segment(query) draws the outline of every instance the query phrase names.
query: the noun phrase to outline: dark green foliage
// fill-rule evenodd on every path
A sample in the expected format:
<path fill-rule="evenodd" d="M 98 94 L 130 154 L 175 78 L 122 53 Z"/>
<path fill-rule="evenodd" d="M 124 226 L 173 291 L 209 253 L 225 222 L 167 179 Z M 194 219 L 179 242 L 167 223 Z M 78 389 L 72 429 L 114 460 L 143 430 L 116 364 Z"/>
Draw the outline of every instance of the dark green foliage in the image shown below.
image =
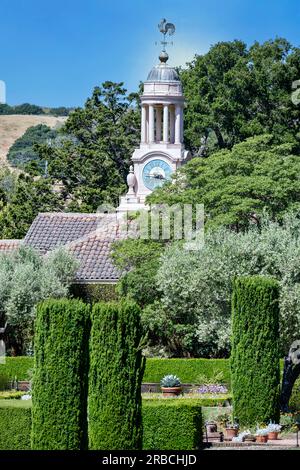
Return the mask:
<path fill-rule="evenodd" d="M 238 418 L 240 425 L 252 425 L 266 423 L 272 421 L 278 423 L 279 415 L 279 392 L 280 374 L 279 351 L 279 310 L 278 305 L 279 289 L 277 281 L 260 276 L 237 277 L 234 281 L 232 301 L 232 347 L 231 362 L 234 415 Z"/>
<path fill-rule="evenodd" d="M 41 212 L 45 212 L 58 211 L 62 210 L 62 202 L 60 196 L 54 191 L 49 179 L 40 178 L 36 179 L 24 174 L 20 174 L 17 179 L 14 190 L 7 203 L 0 212 L 0 234 L 1 238 L 11 238 L 22 239 L 26 234 L 35 217 Z"/>
<path fill-rule="evenodd" d="M 7 157 L 12 166 L 16 166 L 23 169 L 25 165 L 31 162 L 37 163 L 37 167 L 43 175 L 45 167 L 45 161 L 40 160 L 40 158 L 34 147 L 35 144 L 39 144 L 47 142 L 48 139 L 55 139 L 57 135 L 57 131 L 45 125 L 39 125 L 28 128 L 24 134 L 18 139 L 14 143 L 10 148 Z"/>
<path fill-rule="evenodd" d="M 30 439 L 31 417 L 31 409 L 28 407 L 17 407 L 19 408 L 12 407 L 10 403 L 3 404 L 3 401 L 0 406 L 0 450 L 30 450 Z M 10 402 L 10 400 L 6 401 Z"/>
<path fill-rule="evenodd" d="M 289 405 L 291 410 L 296 412 L 300 412 L 300 378 L 298 378 L 295 383 L 293 388 L 291 397 L 289 403 Z"/>
<path fill-rule="evenodd" d="M 150 240 L 134 239 L 129 239 L 114 243 L 113 248 L 113 257 L 114 261 L 121 271 L 125 273 L 120 279 L 117 285 L 117 290 L 121 296 L 127 296 L 136 301 L 139 305 L 144 306 L 157 300 L 160 296 L 155 277 L 158 269 L 160 265 L 159 260 L 164 248 L 164 244 L 160 242 Z"/>
<path fill-rule="evenodd" d="M 124 301 L 119 303 L 103 303 L 95 304 L 93 308 L 90 353 L 89 406 L 89 436 L 90 448 L 105 450 L 127 450 L 142 449 L 141 386 L 144 369 L 144 361 L 141 350 L 141 338 L 140 309 L 134 302 Z"/>
<path fill-rule="evenodd" d="M 186 399 L 151 399 L 147 400 L 143 400 L 143 424 L 144 430 L 143 445 L 143 449 L 150 450 L 193 450 L 200 447 L 202 440 L 202 426 L 201 405 L 198 400 Z"/>
<path fill-rule="evenodd" d="M 212 149 L 229 147 L 250 136 L 272 132 L 278 141 L 283 141 L 289 136 L 294 136 L 298 133 L 299 107 L 294 105 L 291 99 L 291 83 L 299 78 L 300 70 L 300 51 L 298 47 L 294 47 L 286 40 L 282 38 L 277 38 L 260 44 L 256 41 L 249 49 L 244 42 L 238 40 L 216 43 L 205 55 L 197 55 L 194 59 L 181 74 L 187 105 L 185 113 L 185 139 L 190 149 L 197 153 L 203 145 L 201 138 L 205 137 L 205 149 L 208 154 Z"/>
<path fill-rule="evenodd" d="M 0 115 L 22 114 L 23 115 L 46 115 L 63 116 L 67 116 L 73 108 L 60 107 L 54 108 L 43 108 L 39 106 L 30 104 L 29 103 L 25 103 L 20 105 L 15 106 L 11 106 L 7 104 L 0 104 Z"/>
<path fill-rule="evenodd" d="M 91 97 L 87 99 L 84 107 L 75 109 L 69 116 L 62 130 L 63 137 L 61 145 L 49 147 L 41 145 L 39 149 L 40 158 L 45 159 L 44 155 L 47 154 L 49 158 L 49 173 L 51 177 L 62 182 L 65 194 L 72 200 L 69 206 L 69 210 L 85 212 L 95 211 L 102 204 L 118 204 L 119 198 L 126 190 L 126 178 L 132 153 L 139 143 L 140 121 L 140 114 L 137 109 L 136 102 L 139 97 L 135 94 L 128 95 L 122 83 L 115 83 L 108 81 L 95 88 Z"/>
<path fill-rule="evenodd" d="M 86 302 L 90 303 L 94 303 L 104 301 L 109 301 L 118 300 L 119 296 L 116 290 L 116 284 L 103 284 L 97 283 L 99 284 L 75 284 L 71 286 L 71 293 L 75 298 L 80 298 Z"/>
<path fill-rule="evenodd" d="M 47 300 L 38 306 L 36 324 L 35 347 L 35 356 L 33 382 L 32 448 L 43 450 L 79 450 L 87 447 L 87 386 L 88 364 L 89 307 L 80 300 Z"/>
<path fill-rule="evenodd" d="M 145 371 L 143 379 L 143 383 L 159 383 L 163 376 L 170 374 L 174 374 L 180 377 L 182 383 L 197 383 L 198 376 L 205 376 L 208 380 L 220 373 L 222 373 L 224 383 L 230 384 L 230 368 L 228 359 L 169 359 L 147 358 Z"/>
<path fill-rule="evenodd" d="M 18 357 L 6 357 L 5 364 L 0 364 L 0 374 L 8 377 L 10 381 L 15 379 L 21 381 L 25 380 L 29 380 L 31 375 L 31 371 L 33 368 L 33 364 L 34 358 L 26 356 L 20 356 Z"/>
<path fill-rule="evenodd" d="M 259 225 L 262 221 L 265 210 L 270 216 L 271 220 L 281 220 L 286 212 L 297 209 L 300 204 L 300 182 L 298 177 L 300 169 L 299 146 L 292 141 L 278 145 L 272 135 L 261 135 L 246 140 L 233 146 L 231 150 L 222 150 L 211 154 L 208 159 L 194 158 L 180 169 L 176 174 L 173 181 L 154 191 L 147 199 L 149 203 L 156 204 L 164 203 L 170 205 L 187 203 L 192 204 L 204 204 L 205 210 L 205 223 L 207 228 L 226 226 L 237 231 L 243 230 L 254 224 Z M 181 184 L 184 177 L 185 185 Z"/>

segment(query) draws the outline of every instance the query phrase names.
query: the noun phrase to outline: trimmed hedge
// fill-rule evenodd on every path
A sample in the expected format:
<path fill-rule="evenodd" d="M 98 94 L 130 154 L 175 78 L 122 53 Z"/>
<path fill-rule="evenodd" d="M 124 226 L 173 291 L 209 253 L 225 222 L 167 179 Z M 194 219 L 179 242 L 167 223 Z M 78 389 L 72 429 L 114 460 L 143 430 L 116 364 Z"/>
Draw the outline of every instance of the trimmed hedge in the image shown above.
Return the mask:
<path fill-rule="evenodd" d="M 28 407 L 17 407 L 10 406 L 10 400 L 7 400 L 8 403 L 2 404 L 0 406 L 0 450 L 30 450 L 30 440 L 31 418 L 31 409 Z"/>
<path fill-rule="evenodd" d="M 35 343 L 35 363 L 33 379 L 32 439 L 32 448 L 36 450 L 77 450 L 87 448 L 87 400 L 89 317 L 90 310 L 89 306 L 78 300 L 55 300 L 51 299 L 40 304 L 37 309 Z"/>
<path fill-rule="evenodd" d="M 31 379 L 30 372 L 32 371 L 34 363 L 34 357 L 18 356 L 20 357 L 6 357 L 5 364 L 0 364 L 0 374 L 9 377 L 10 380 L 14 380 L 15 378 L 20 381 L 27 380 Z"/>
<path fill-rule="evenodd" d="M 214 377 L 217 373 L 222 372 L 224 377 L 224 383 L 230 385 L 230 365 L 228 359 L 204 359 L 200 358 L 192 359 L 175 359 L 147 358 L 146 363 L 146 367 L 143 379 L 143 382 L 155 383 L 160 381 L 166 374 L 173 374 L 178 376 L 182 383 L 197 383 L 197 379 L 200 375 L 205 376 L 208 378 Z"/>
<path fill-rule="evenodd" d="M 279 289 L 277 281 L 260 276 L 237 277 L 233 284 L 232 307 L 232 353 L 231 357 L 232 385 L 234 414 L 238 419 L 240 424 L 245 426 L 266 423 L 272 421 L 279 422 L 280 363 L 279 358 L 279 309 L 278 305 Z"/>
<path fill-rule="evenodd" d="M 105 284 L 73 284 L 70 290 L 72 295 L 76 298 L 82 299 L 86 302 L 93 304 L 97 302 L 111 301 L 115 301 L 120 300 L 120 297 L 116 290 L 116 284 L 110 283 Z"/>
<path fill-rule="evenodd" d="M 94 304 L 92 314 L 92 321 L 90 355 L 89 406 L 89 441 L 91 449 L 108 450 L 130 450 L 141 449 L 142 443 L 141 385 L 144 369 L 144 360 L 142 356 L 141 345 L 142 329 L 140 319 L 140 309 L 138 305 L 129 301 Z"/>
<path fill-rule="evenodd" d="M 157 400 L 151 399 L 147 400 L 143 400 L 143 426 L 144 430 L 143 443 L 143 449 L 148 450 L 193 450 L 201 447 L 202 437 L 202 424 L 201 405 L 198 400 L 177 398 L 179 399 L 166 398 Z"/>

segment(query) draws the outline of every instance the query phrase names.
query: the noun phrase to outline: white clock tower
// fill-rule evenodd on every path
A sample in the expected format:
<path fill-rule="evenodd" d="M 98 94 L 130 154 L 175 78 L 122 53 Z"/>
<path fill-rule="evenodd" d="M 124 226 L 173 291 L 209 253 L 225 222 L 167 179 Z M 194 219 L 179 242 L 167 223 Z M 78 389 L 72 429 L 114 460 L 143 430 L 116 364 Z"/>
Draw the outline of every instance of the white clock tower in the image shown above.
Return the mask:
<path fill-rule="evenodd" d="M 159 57 L 160 63 L 152 68 L 144 84 L 144 90 L 141 100 L 141 139 L 139 148 L 134 151 L 132 158 L 133 165 L 131 166 L 127 181 L 129 189 L 127 194 L 122 197 L 117 212 L 121 214 L 132 210 L 134 211 L 145 208 L 145 198 L 156 188 L 163 185 L 180 166 L 190 158 L 190 153 L 185 150 L 183 143 L 183 119 L 184 99 L 181 82 L 175 69 L 167 64 L 168 55 L 165 49 L 166 41 L 161 42 L 165 46 Z M 164 40 L 166 34 L 173 34 L 175 26 L 163 19 L 159 27 L 164 36 Z"/>

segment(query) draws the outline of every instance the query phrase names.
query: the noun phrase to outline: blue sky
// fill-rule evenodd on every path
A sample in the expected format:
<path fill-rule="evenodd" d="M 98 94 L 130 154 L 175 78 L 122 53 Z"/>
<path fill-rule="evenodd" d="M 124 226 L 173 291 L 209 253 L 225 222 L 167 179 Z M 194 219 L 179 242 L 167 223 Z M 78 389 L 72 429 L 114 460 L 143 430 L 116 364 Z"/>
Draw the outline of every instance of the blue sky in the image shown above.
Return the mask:
<path fill-rule="evenodd" d="M 272 0 L 225 0 L 122 0 L 0 0 L 0 78 L 6 82 L 8 104 L 16 104 L 27 102 L 47 106 L 80 106 L 90 94 L 93 87 L 106 80 L 123 81 L 128 90 L 135 91 L 140 80 L 144 80 L 149 69 L 156 63 L 160 47 L 154 44 L 161 39 L 156 25 L 163 16 L 175 23 L 177 30 L 173 39 L 174 45 L 169 48 L 170 61 L 171 65 L 183 65 L 192 58 L 195 53 L 205 53 L 214 42 L 226 40 L 241 39 L 250 44 L 255 40 L 262 41 L 279 36 L 285 37 L 293 44 L 299 46 L 300 2 L 293 0 L 284 1 Z"/>

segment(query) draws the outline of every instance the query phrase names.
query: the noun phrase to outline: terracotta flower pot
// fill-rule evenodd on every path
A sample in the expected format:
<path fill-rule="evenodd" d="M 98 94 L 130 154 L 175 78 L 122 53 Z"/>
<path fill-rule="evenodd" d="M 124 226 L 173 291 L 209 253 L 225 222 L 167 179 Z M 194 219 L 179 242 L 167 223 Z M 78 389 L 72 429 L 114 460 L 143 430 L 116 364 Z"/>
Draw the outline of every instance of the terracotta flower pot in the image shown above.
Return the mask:
<path fill-rule="evenodd" d="M 238 434 L 238 429 L 236 428 L 226 428 L 225 431 L 225 437 L 228 439 L 232 439 L 232 438 L 237 436 Z"/>
<path fill-rule="evenodd" d="M 267 443 L 268 439 L 268 435 L 259 435 L 257 436 L 256 437 L 256 441 L 262 443 Z"/>
<path fill-rule="evenodd" d="M 278 432 L 269 432 L 268 435 L 268 440 L 277 440 L 278 438 Z"/>
<path fill-rule="evenodd" d="M 164 397 L 171 397 L 178 396 L 181 392 L 182 388 L 180 387 L 161 387 L 162 392 Z"/>

